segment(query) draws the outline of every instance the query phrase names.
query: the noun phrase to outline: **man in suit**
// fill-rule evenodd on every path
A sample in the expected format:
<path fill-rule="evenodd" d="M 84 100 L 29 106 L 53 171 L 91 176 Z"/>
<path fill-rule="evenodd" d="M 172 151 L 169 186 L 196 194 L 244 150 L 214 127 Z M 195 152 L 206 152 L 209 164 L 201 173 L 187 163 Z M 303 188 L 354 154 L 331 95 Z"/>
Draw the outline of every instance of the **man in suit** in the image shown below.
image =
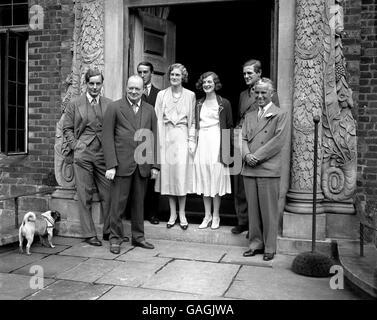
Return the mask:
<path fill-rule="evenodd" d="M 79 97 L 71 102 L 67 107 L 63 123 L 63 134 L 70 147 L 74 152 L 74 169 L 80 216 L 82 231 L 87 243 L 96 246 L 103 245 L 97 236 L 95 227 L 91 213 L 93 185 L 97 187 L 101 201 L 102 217 L 104 223 L 103 230 L 103 239 L 108 240 L 110 231 L 109 220 L 109 197 L 110 183 L 105 177 L 105 173 L 106 169 L 103 151 L 103 140 L 102 136 L 103 116 L 111 100 L 100 96 L 104 78 L 101 72 L 97 69 L 89 69 L 85 75 L 87 90 L 86 94 Z"/>
<path fill-rule="evenodd" d="M 137 69 L 138 74 L 142 77 L 144 84 L 144 92 L 143 90 L 142 100 L 148 103 L 154 107 L 156 101 L 157 95 L 160 90 L 153 85 L 151 81 L 154 69 L 153 65 L 149 62 L 143 61 L 138 64 Z M 154 189 L 155 180 L 149 179 L 145 198 L 144 203 L 144 218 L 149 220 L 153 224 L 159 224 L 158 214 L 159 200 L 159 193 L 155 192 Z"/>
<path fill-rule="evenodd" d="M 276 251 L 276 242 L 278 229 L 279 213 L 278 206 L 279 190 L 281 170 L 281 151 L 288 132 L 287 119 L 287 113 L 276 106 L 272 101 L 272 96 L 274 89 L 272 81 L 267 78 L 262 78 L 255 85 L 254 92 L 258 108 L 252 111 L 246 115 L 242 128 L 242 155 L 244 162 L 241 174 L 243 175 L 245 189 L 248 206 L 249 228 L 249 249 L 242 254 L 247 257 L 260 253 L 264 253 L 263 259 L 266 261 L 273 259 Z"/>
<path fill-rule="evenodd" d="M 261 61 L 254 59 L 252 59 L 245 62 L 243 66 L 243 75 L 247 89 L 241 92 L 239 100 L 238 111 L 236 121 L 235 129 L 241 130 L 246 114 L 252 110 L 257 108 L 254 90 L 255 83 L 261 78 L 262 70 Z M 230 230 L 234 234 L 239 234 L 247 230 L 248 230 L 248 209 L 243 179 L 241 174 L 235 174 L 233 179 L 234 185 L 234 200 L 238 223 L 239 224 Z M 235 152 L 241 154 L 241 137 L 238 138 L 239 144 L 235 148 Z M 273 94 L 272 101 L 279 107 L 279 103 L 277 94 Z"/>
<path fill-rule="evenodd" d="M 143 79 L 137 75 L 132 75 L 127 82 L 127 96 L 110 104 L 104 117 L 104 152 L 106 163 L 106 178 L 112 181 L 110 188 L 111 195 L 110 214 L 110 251 L 115 254 L 119 254 L 123 236 L 123 226 L 121 217 L 127 205 L 128 200 L 130 197 L 131 215 L 132 245 L 148 249 L 154 249 L 153 245 L 145 241 L 143 212 L 144 208 L 144 199 L 149 177 L 156 178 L 160 167 L 156 164 L 156 154 L 157 118 L 152 106 L 141 100 L 143 92 Z M 146 150 L 147 161 L 142 161 L 141 160 Z M 140 148 L 142 143 L 146 146 L 144 149 Z M 143 143 L 142 135 L 146 138 Z"/>

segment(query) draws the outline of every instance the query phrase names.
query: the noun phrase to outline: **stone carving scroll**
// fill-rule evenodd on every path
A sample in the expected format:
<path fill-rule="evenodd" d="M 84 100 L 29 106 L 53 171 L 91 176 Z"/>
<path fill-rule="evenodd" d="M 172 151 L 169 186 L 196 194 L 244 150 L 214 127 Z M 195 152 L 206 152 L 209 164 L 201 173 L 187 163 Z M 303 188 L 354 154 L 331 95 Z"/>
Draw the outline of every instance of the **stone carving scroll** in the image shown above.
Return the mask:
<path fill-rule="evenodd" d="M 357 156 L 356 123 L 353 117 L 351 110 L 353 106 L 352 93 L 347 81 L 347 73 L 346 64 L 342 49 L 343 23 L 343 10 L 341 4 L 342 1 L 335 1 L 334 5 L 327 1 L 325 9 L 324 40 L 324 68 L 325 72 L 324 83 L 324 104 L 322 117 L 323 123 L 323 133 L 322 142 L 323 152 L 322 175 L 322 190 L 326 199 L 338 202 L 351 199 L 356 189 L 357 169 Z"/>
<path fill-rule="evenodd" d="M 73 187 L 75 184 L 74 180 L 72 152 L 64 140 L 62 132 L 62 124 L 64 117 L 64 112 L 67 106 L 72 99 L 80 95 L 86 91 L 85 78 L 85 74 L 88 69 L 95 67 L 104 72 L 104 0 L 76 0 L 74 3 L 74 26 L 72 46 L 72 69 L 65 82 L 67 89 L 62 99 L 61 111 L 62 115 L 57 124 L 54 150 L 55 148 L 55 173 L 56 179 L 59 185 L 65 187 Z"/>

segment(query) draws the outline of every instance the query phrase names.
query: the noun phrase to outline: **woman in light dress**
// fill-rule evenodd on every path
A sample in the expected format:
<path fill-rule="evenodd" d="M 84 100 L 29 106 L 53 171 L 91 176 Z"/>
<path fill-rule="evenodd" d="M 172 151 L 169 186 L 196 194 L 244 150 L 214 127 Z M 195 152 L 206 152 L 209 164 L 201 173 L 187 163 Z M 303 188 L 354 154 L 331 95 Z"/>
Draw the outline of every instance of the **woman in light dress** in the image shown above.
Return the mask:
<path fill-rule="evenodd" d="M 203 195 L 203 199 L 205 211 L 205 216 L 199 227 L 201 229 L 207 228 L 211 225 L 211 229 L 218 229 L 220 225 L 219 209 L 221 202 L 221 196 L 227 193 L 231 193 L 231 185 L 228 166 L 230 157 L 230 151 L 231 141 L 225 144 L 223 139 L 232 139 L 232 129 L 233 125 L 232 116 L 232 110 L 229 101 L 215 93 L 222 87 L 219 78 L 215 72 L 207 72 L 201 75 L 196 85 L 197 89 L 204 91 L 206 96 L 196 101 L 195 112 L 195 120 L 197 133 L 197 147 L 194 159 L 194 192 Z M 223 131 L 229 129 L 229 136 Z M 211 209 L 213 201 L 213 214 L 211 214 Z M 227 145 L 229 150 L 224 150 L 225 145 Z"/>
<path fill-rule="evenodd" d="M 155 190 L 163 195 L 168 195 L 170 211 L 170 217 L 166 228 L 170 228 L 175 225 L 177 217 L 176 205 L 178 199 L 180 227 L 185 231 L 188 227 L 188 223 L 185 215 L 186 193 L 193 193 L 193 153 L 195 149 L 195 117 L 194 113 L 195 103 L 195 93 L 183 87 L 182 83 L 187 82 L 188 72 L 182 64 L 176 63 L 170 66 L 168 70 L 169 79 L 171 85 L 166 89 L 159 92 L 157 96 L 155 108 L 158 121 L 158 150 L 159 160 L 161 164 L 160 174 L 157 180 Z"/>

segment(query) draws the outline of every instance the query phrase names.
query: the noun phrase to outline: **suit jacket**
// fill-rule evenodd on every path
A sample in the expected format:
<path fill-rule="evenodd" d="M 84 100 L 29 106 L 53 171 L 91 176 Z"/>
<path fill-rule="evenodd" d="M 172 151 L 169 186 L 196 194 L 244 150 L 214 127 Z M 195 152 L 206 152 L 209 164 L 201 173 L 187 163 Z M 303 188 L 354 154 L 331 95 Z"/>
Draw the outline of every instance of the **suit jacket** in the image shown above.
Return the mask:
<path fill-rule="evenodd" d="M 64 115 L 63 126 L 63 134 L 70 148 L 74 150 L 76 146 L 80 139 L 81 135 L 85 129 L 88 122 L 87 105 L 89 103 L 85 94 L 69 102 Z M 102 111 L 103 116 L 112 100 L 101 96 L 99 101 Z"/>
<path fill-rule="evenodd" d="M 155 87 L 152 84 L 150 92 L 148 97 L 147 98 L 144 94 L 141 99 L 154 107 L 156 101 L 157 95 L 160 90 Z"/>
<path fill-rule="evenodd" d="M 252 153 L 259 161 L 255 167 L 251 167 L 244 162 L 241 174 L 246 176 L 259 177 L 280 177 L 281 173 L 281 151 L 288 132 L 287 120 L 288 121 L 287 113 L 273 103 L 260 120 L 257 119 L 258 115 L 258 110 L 256 109 L 248 113 L 245 118 L 242 128 L 242 158 L 244 159 L 247 153 Z"/>
<path fill-rule="evenodd" d="M 142 177 L 150 177 L 150 172 L 152 167 L 158 169 L 159 167 L 156 163 L 157 118 L 153 107 L 146 102 L 142 101 L 138 112 L 141 112 L 141 118 L 140 127 L 135 120 L 135 115 L 127 99 L 123 98 L 110 104 L 108 107 L 104 117 L 103 136 L 103 146 L 106 165 L 106 169 L 116 168 L 116 176 L 131 176 L 138 166 Z M 140 153 L 135 153 L 136 148 L 138 150 L 146 150 L 145 156 L 149 159 L 146 163 L 138 164 L 135 160 L 135 155 L 140 155 Z M 142 134 L 148 134 L 147 140 L 142 139 Z M 149 129 L 144 131 L 138 129 Z"/>

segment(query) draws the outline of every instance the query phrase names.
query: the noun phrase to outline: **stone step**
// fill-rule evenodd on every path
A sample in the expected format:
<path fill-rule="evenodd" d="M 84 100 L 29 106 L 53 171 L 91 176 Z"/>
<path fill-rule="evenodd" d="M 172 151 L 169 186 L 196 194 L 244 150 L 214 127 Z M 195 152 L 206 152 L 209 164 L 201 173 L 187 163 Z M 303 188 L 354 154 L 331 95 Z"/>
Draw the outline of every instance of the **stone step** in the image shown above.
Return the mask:
<path fill-rule="evenodd" d="M 199 224 L 190 224 L 187 230 L 182 230 L 177 223 L 173 228 L 167 229 L 165 221 L 155 226 L 145 220 L 145 235 L 147 239 L 169 240 L 187 242 L 236 246 L 247 247 L 249 242 L 246 238 L 246 232 L 236 235 L 231 233 L 232 226 L 222 226 L 215 231 L 210 228 L 204 229 L 198 229 Z M 299 239 L 283 237 L 279 236 L 277 240 L 277 249 L 278 253 L 295 255 L 302 252 L 311 251 L 311 240 L 305 239 Z M 62 220 L 59 224 L 59 229 L 58 233 L 60 236 L 73 237 L 81 237 L 81 229 L 79 220 L 73 221 Z M 329 239 L 316 242 L 316 250 L 329 256 L 333 256 L 335 252 L 336 243 Z M 129 220 L 124 220 L 124 228 L 126 235 L 130 235 L 130 225 Z M 102 236 L 102 225 L 96 223 L 97 234 Z"/>
<path fill-rule="evenodd" d="M 360 248 L 359 241 L 340 241 L 338 243 L 338 250 L 339 260 L 344 269 L 344 276 L 354 285 L 372 297 L 377 299 L 377 247 L 373 244 L 368 244 L 364 245 L 364 256 L 360 257 Z"/>

